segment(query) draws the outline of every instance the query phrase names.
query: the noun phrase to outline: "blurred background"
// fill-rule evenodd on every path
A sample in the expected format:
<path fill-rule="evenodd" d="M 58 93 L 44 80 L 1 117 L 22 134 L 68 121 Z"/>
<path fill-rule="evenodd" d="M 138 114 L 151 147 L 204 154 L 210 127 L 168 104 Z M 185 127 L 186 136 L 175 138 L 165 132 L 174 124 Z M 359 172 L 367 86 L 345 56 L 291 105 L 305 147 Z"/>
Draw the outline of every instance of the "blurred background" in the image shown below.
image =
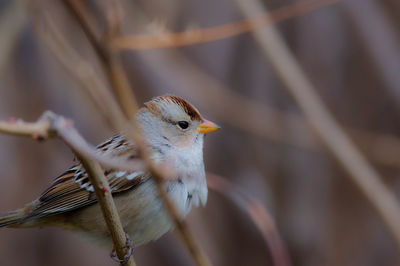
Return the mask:
<path fill-rule="evenodd" d="M 81 1 L 93 20 L 100 42 L 107 42 L 106 33 L 115 10 L 118 14 L 116 35 L 143 36 L 188 31 L 192 32 L 193 44 L 182 46 L 171 41 L 168 48 L 143 49 L 163 40 L 155 39 L 136 48 L 126 47 L 115 52 L 129 80 L 130 87 L 140 104 L 154 96 L 170 93 L 184 97 L 194 104 L 204 116 L 222 126 L 222 130 L 207 136 L 204 154 L 207 171 L 223 176 L 238 189 L 264 206 L 273 218 L 292 265 L 310 266 L 333 265 L 400 265 L 400 253 L 394 236 L 370 202 L 309 126 L 308 121 L 250 33 L 238 34 L 223 39 L 224 30 L 218 32 L 214 41 L 207 41 L 195 33 L 199 30 L 239 21 L 245 17 L 241 9 L 234 1 L 152 0 Z M 282 36 L 325 105 L 380 175 L 380 179 L 396 196 L 400 195 L 400 122 L 400 2 L 396 0 L 344 0 L 340 1 L 280 0 L 263 0 L 260 14 L 270 11 L 276 28 Z M 33 122 L 47 109 L 72 119 L 79 132 L 92 144 L 97 144 L 115 132 L 112 119 L 105 117 L 113 111 L 93 100 L 99 87 L 110 97 L 114 97 L 102 62 L 75 16 L 62 0 L 10 1 L 0 0 L 0 120 L 8 120 L 11 116 Z M 270 249 L 251 217 L 232 201 L 211 189 L 206 208 L 194 209 L 187 220 L 197 241 L 215 265 L 274 265 Z M 52 140 L 40 143 L 28 138 L 0 135 L 0 212 L 20 207 L 34 199 L 60 174 L 73 163 L 73 154 L 61 140 Z M 37 229 L 0 229 L 0 265 L 116 265 L 109 257 L 109 251 L 92 246 L 72 233 L 50 228 Z M 158 241 L 136 249 L 134 255 L 137 265 L 195 265 L 176 233 L 170 232 Z M 295 11 L 283 18 L 275 15 L 285 8 Z M 309 2 L 327 3 L 307 12 Z"/>

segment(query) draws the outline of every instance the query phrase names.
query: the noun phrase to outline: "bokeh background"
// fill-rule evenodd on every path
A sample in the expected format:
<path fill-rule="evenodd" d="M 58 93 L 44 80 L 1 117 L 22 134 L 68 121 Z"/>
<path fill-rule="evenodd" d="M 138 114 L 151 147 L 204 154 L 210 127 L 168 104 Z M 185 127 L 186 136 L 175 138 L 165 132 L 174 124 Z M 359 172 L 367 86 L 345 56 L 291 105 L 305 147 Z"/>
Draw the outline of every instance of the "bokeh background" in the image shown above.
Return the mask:
<path fill-rule="evenodd" d="M 119 53 L 132 89 L 139 103 L 161 94 L 172 93 L 188 99 L 209 119 L 221 125 L 223 129 L 207 136 L 204 155 L 207 170 L 224 177 L 246 194 L 260 202 L 272 216 L 293 265 L 310 266 L 330 265 L 337 266 L 400 265 L 399 247 L 377 211 L 314 133 L 298 106 L 249 32 L 216 41 L 178 47 L 143 50 L 124 50 Z M 400 2 L 396 0 L 343 0 L 300 15 L 295 14 L 273 25 L 277 28 L 325 104 L 379 174 L 381 180 L 396 196 L 400 195 L 400 139 L 400 29 Z M 13 117 L 34 121 L 47 109 L 73 119 L 78 131 L 93 145 L 115 133 L 91 99 L 87 88 L 99 86 L 111 89 L 101 63 L 81 27 L 61 0 L 11 1 L 1 0 L 0 5 L 0 120 Z M 192 211 L 187 220 L 197 241 L 210 257 L 214 265 L 273 265 L 270 250 L 250 216 L 224 196 L 211 190 L 207 207 Z M 37 197 L 55 177 L 72 164 L 74 156 L 62 140 L 52 140 L 40 143 L 28 138 L 0 135 L 0 212 L 18 208 Z M 123 35 L 175 32 L 212 27 L 241 20 L 244 16 L 235 1 L 153 0 L 117 0 L 121 6 Z M 73 234 L 52 228 L 37 229 L 0 229 L 0 265 L 116 265 L 108 258 L 109 251 L 97 248 Z M 170 232 L 158 241 L 136 249 L 134 256 L 138 265 L 194 265 L 177 234 Z M 82 1 L 93 16 L 100 33 L 105 32 L 110 1 Z M 264 0 L 260 14 L 301 3 L 305 0 Z M 60 44 L 60 35 L 67 46 Z"/>

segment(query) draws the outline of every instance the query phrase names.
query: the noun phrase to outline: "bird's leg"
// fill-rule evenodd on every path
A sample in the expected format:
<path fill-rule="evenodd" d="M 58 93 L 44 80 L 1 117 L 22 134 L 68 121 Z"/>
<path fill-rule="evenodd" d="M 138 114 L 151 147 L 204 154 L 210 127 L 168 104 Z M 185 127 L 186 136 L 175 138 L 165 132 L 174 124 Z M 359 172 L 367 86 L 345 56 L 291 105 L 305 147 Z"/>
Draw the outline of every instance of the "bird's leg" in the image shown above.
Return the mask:
<path fill-rule="evenodd" d="M 127 233 L 125 233 L 126 237 L 126 248 L 128 248 L 128 250 L 124 257 L 124 259 L 119 259 L 116 253 L 116 251 L 114 248 L 109 256 L 115 261 L 122 265 L 126 264 L 129 260 L 133 253 L 135 248 L 133 242 Z"/>

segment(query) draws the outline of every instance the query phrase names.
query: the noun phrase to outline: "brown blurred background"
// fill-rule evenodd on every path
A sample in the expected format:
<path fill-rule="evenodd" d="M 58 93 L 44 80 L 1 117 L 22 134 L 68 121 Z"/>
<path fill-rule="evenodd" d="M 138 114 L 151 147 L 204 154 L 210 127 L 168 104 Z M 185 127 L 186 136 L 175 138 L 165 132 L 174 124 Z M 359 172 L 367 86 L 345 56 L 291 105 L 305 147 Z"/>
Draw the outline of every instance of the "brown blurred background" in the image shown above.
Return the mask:
<path fill-rule="evenodd" d="M 274 218 L 293 265 L 312 266 L 326 265 L 337 266 L 400 265 L 399 250 L 391 233 L 370 203 L 341 167 L 320 143 L 296 104 L 250 34 L 248 33 L 208 43 L 172 48 L 121 52 L 125 70 L 139 104 L 159 94 L 173 93 L 188 99 L 209 119 L 221 125 L 223 129 L 207 136 L 204 155 L 207 170 L 225 177 L 264 205 Z M 295 16 L 275 24 L 327 106 L 381 175 L 383 181 L 396 195 L 400 194 L 399 158 L 400 70 L 400 2 L 396 0 L 344 0 L 301 16 Z M 34 122 L 46 109 L 73 119 L 78 130 L 93 145 L 114 134 L 86 93 L 84 82 L 89 66 L 100 84 L 110 87 L 101 65 L 81 28 L 61 0 L 11 1 L 1 0 L 0 5 L 0 120 L 15 117 Z M 270 251 L 249 216 L 224 197 L 212 191 L 206 208 L 194 210 L 187 220 L 197 240 L 216 265 L 272 265 Z M 0 135 L 0 212 L 17 208 L 37 197 L 55 177 L 72 164 L 73 154 L 59 139 L 38 143 L 31 139 Z M 239 20 L 244 17 L 233 1 L 153 0 L 120 0 L 123 13 L 122 34 L 152 34 L 168 30 L 172 32 L 211 27 Z M 73 234 L 56 229 L 0 229 L 0 265 L 115 265 L 109 258 L 109 251 L 94 247 Z M 169 233 L 158 241 L 136 249 L 134 256 L 138 265 L 193 265 L 192 261 L 176 233 Z M 109 3 L 104 1 L 85 1 L 101 32 L 105 27 L 104 11 Z M 77 58 L 88 65 L 79 64 L 54 42 L 55 37 L 51 29 L 56 30 L 74 51 Z M 280 0 L 263 0 L 265 7 L 274 10 L 302 1 Z M 73 68 L 64 67 L 69 63 Z"/>

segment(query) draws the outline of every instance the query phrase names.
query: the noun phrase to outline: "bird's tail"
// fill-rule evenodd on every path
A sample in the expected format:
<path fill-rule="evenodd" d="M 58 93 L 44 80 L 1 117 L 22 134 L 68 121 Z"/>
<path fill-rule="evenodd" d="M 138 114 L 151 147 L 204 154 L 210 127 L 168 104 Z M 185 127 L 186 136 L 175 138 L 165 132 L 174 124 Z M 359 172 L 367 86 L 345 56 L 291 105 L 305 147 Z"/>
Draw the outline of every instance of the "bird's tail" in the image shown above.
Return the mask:
<path fill-rule="evenodd" d="M 1 213 L 0 214 L 0 227 L 9 227 L 7 226 L 14 227 L 12 226 L 18 227 L 17 225 L 20 223 L 25 216 L 24 209 L 22 208 L 23 209 L 19 209 L 12 211 Z"/>

